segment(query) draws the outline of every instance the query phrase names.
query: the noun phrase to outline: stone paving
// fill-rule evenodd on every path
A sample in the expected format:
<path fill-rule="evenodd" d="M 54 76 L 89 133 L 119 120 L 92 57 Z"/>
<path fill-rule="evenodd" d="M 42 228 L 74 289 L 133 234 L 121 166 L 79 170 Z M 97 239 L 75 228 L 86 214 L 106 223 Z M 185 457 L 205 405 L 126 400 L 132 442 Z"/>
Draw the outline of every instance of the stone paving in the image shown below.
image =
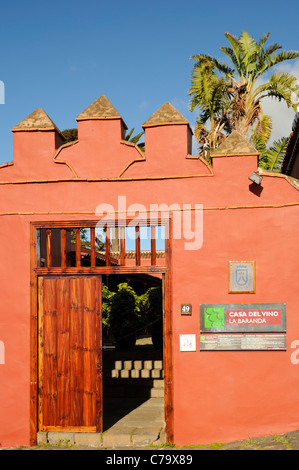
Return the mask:
<path fill-rule="evenodd" d="M 28 447 L 12 448 L 12 450 L 112 450 L 116 452 L 126 450 L 130 451 L 139 450 L 159 450 L 159 452 L 176 451 L 217 450 L 299 450 L 299 430 L 279 435 L 277 434 L 227 443 L 211 443 L 206 445 L 178 446 L 166 443 L 166 437 L 163 431 L 164 424 L 163 419 L 163 398 L 151 398 L 135 407 L 127 405 L 130 411 L 117 421 L 111 420 L 112 426 L 101 434 L 93 433 L 39 433 L 39 445 L 33 448 Z M 110 412 L 114 411 L 116 417 L 120 411 L 112 401 Z M 124 403 L 118 403 L 123 410 Z"/>
<path fill-rule="evenodd" d="M 25 447 L 2 449 L 3 450 L 99 450 L 108 451 L 112 450 L 116 452 L 125 450 L 128 451 L 150 450 L 152 451 L 159 450 L 159 453 L 171 451 L 183 451 L 212 450 L 224 451 L 227 450 L 231 451 L 236 450 L 244 450 L 248 451 L 253 450 L 283 451 L 290 450 L 299 450 L 299 430 L 279 435 L 266 436 L 223 444 L 219 443 L 213 443 L 208 445 L 196 446 L 180 446 L 160 444 L 141 445 L 137 443 L 130 442 L 129 445 L 116 447 L 115 446 L 109 447 L 95 445 L 91 446 L 82 445 L 63 440 L 55 445 L 50 444 L 50 443 L 33 447 Z"/>
<path fill-rule="evenodd" d="M 107 411 L 111 422 L 115 423 L 102 433 L 96 433 L 48 432 L 38 432 L 38 444 L 44 447 L 55 446 L 62 446 L 64 442 L 69 446 L 89 447 L 107 449 L 142 447 L 155 443 L 165 444 L 165 437 L 163 433 L 164 423 L 164 402 L 163 398 L 151 398 L 144 401 L 136 407 L 129 400 L 123 401 L 111 401 L 110 407 Z M 120 410 L 124 416 L 117 421 L 113 418 L 119 416 Z M 125 405 L 129 411 L 126 415 L 124 412 Z"/>

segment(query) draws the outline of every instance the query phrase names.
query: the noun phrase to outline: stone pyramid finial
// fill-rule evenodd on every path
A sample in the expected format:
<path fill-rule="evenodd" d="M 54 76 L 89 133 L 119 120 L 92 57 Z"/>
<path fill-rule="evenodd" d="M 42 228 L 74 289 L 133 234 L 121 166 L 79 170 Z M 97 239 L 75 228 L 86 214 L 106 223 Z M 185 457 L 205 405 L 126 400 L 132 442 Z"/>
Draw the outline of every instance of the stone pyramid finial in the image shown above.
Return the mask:
<path fill-rule="evenodd" d="M 122 120 L 121 116 L 113 106 L 110 102 L 105 95 L 102 95 L 96 100 L 77 116 L 77 121 L 83 120 L 100 119 L 120 119 Z M 123 121 L 123 123 L 127 130 L 127 127 Z"/>
<path fill-rule="evenodd" d="M 39 130 L 56 130 L 60 132 L 58 128 L 45 112 L 42 108 L 38 108 L 18 124 L 11 129 L 13 131 Z"/>
<path fill-rule="evenodd" d="M 249 155 L 258 155 L 259 153 L 252 144 L 249 143 L 241 134 L 236 131 L 233 131 L 221 144 L 211 155 L 211 158 L 218 156 Z"/>
<path fill-rule="evenodd" d="M 161 106 L 142 126 L 143 127 L 153 126 L 157 125 L 174 124 L 189 124 L 188 120 L 168 102 L 167 102 Z"/>

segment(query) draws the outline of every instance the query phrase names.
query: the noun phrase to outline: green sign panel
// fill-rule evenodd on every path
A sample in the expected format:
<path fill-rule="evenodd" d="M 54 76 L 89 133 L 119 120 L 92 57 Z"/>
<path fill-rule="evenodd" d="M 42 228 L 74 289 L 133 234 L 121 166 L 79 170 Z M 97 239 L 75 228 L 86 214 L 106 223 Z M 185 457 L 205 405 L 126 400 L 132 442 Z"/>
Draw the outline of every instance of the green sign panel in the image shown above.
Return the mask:
<path fill-rule="evenodd" d="M 222 307 L 206 307 L 204 310 L 204 328 L 205 330 L 210 329 L 220 329 L 225 328 L 225 309 Z"/>
<path fill-rule="evenodd" d="M 200 332 L 217 332 L 221 333 L 228 332 L 286 332 L 286 303 L 269 303 L 267 304 L 204 304 L 200 305 Z"/>

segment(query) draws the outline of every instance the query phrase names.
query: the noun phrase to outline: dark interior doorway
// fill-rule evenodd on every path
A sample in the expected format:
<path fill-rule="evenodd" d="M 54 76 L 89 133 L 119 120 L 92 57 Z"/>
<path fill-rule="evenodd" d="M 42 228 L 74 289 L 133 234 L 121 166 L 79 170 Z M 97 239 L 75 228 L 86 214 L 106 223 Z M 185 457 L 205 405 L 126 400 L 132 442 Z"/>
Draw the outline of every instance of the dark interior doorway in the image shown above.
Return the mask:
<path fill-rule="evenodd" d="M 162 279 L 161 275 L 154 276 L 145 274 L 124 274 L 120 275 L 104 275 L 102 293 L 103 343 L 103 431 L 105 431 L 148 400 L 164 400 L 163 339 L 163 308 Z"/>

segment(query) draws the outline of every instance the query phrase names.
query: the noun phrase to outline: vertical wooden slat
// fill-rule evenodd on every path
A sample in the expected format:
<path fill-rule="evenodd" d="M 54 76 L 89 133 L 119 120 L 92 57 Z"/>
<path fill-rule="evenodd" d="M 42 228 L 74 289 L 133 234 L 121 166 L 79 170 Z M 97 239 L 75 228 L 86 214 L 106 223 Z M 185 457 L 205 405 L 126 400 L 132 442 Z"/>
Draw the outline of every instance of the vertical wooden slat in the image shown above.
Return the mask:
<path fill-rule="evenodd" d="M 83 372 L 82 368 L 83 364 L 83 349 L 82 345 L 83 331 L 83 288 L 82 279 L 78 278 L 71 278 L 70 281 L 70 400 L 71 404 L 70 415 L 70 426 L 79 426 L 83 425 Z"/>
<path fill-rule="evenodd" d="M 93 227 L 91 228 L 90 229 L 90 239 L 91 261 L 91 267 L 95 267 L 96 265 L 95 247 L 95 228 Z"/>
<path fill-rule="evenodd" d="M 95 308 L 94 303 L 96 286 L 95 285 L 95 279 L 87 279 L 83 280 L 84 284 L 83 300 L 84 304 L 83 331 L 83 390 L 83 412 L 84 420 L 83 424 L 86 426 L 91 426 L 95 424 L 96 415 L 95 404 L 95 365 L 93 361 L 95 353 L 95 321 L 94 323 L 95 315 Z"/>
<path fill-rule="evenodd" d="M 136 266 L 140 266 L 141 262 L 141 256 L 140 239 L 140 228 L 141 227 L 137 226 L 135 228 L 135 244 L 136 262 Z"/>
<path fill-rule="evenodd" d="M 106 266 L 110 266 L 111 264 L 111 258 L 110 241 L 110 228 L 108 227 L 106 227 L 106 232 L 105 230 L 106 236 L 105 248 L 106 250 L 105 254 L 106 262 Z"/>
<path fill-rule="evenodd" d="M 61 267 L 66 267 L 66 229 L 61 229 Z"/>
<path fill-rule="evenodd" d="M 123 266 L 125 265 L 125 227 L 120 227 L 120 265 Z"/>
<path fill-rule="evenodd" d="M 47 267 L 51 267 L 52 265 L 51 245 L 51 229 L 47 229 L 46 232 L 46 259 Z"/>
<path fill-rule="evenodd" d="M 155 226 L 151 226 L 151 265 L 154 266 L 156 265 L 156 228 Z"/>
<path fill-rule="evenodd" d="M 56 279 L 44 279 L 44 303 L 43 322 L 46 334 L 46 339 L 44 347 L 44 367 L 43 371 L 44 375 L 43 388 L 43 419 L 44 425 L 51 425 L 56 422 L 57 418 L 57 317 L 56 294 Z"/>
<path fill-rule="evenodd" d="M 80 228 L 76 228 L 76 267 L 80 267 L 81 265 L 81 243 L 80 232 Z"/>
<path fill-rule="evenodd" d="M 69 278 L 61 278 L 57 284 L 57 363 L 57 417 L 56 424 L 59 426 L 69 426 L 69 409 L 70 405 L 69 396 L 69 341 L 70 336 L 69 313 L 68 309 L 69 305 Z"/>

